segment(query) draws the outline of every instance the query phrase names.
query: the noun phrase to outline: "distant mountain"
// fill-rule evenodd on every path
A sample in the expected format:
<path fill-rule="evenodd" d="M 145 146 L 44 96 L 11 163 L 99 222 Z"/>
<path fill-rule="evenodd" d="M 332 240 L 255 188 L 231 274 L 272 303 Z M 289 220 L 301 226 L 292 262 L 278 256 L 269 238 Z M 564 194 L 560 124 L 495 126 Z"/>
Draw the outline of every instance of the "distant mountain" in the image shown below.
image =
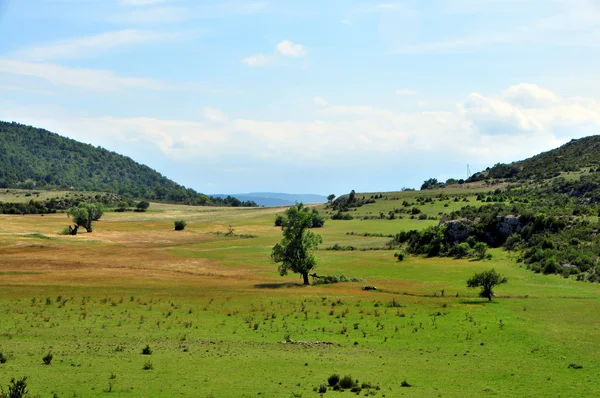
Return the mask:
<path fill-rule="evenodd" d="M 600 171 L 600 134 L 579 139 L 574 139 L 561 147 L 545 152 L 524 160 L 518 161 L 508 164 L 499 163 L 494 166 L 476 174 L 466 181 L 479 181 L 489 179 L 505 179 L 509 181 L 543 180 L 559 176 L 563 173 L 574 172 L 578 172 L 583 170 Z"/>
<path fill-rule="evenodd" d="M 253 193 L 231 194 L 230 196 L 234 197 L 242 201 L 252 201 L 261 206 L 269 207 L 276 206 L 286 206 L 295 204 L 297 202 L 301 202 L 305 204 L 314 204 L 327 202 L 327 197 L 322 195 L 312 194 L 293 194 L 264 192 L 257 192 Z M 224 198 L 229 195 L 218 194 L 213 196 Z"/>
<path fill-rule="evenodd" d="M 253 203 L 241 203 L 235 200 L 212 198 L 185 187 L 169 179 L 147 166 L 138 163 L 130 158 L 105 149 L 76 141 L 42 129 L 20 124 L 0 121 L 0 188 L 53 189 L 66 189 L 115 193 L 129 197 L 198 205 L 253 205 Z"/>

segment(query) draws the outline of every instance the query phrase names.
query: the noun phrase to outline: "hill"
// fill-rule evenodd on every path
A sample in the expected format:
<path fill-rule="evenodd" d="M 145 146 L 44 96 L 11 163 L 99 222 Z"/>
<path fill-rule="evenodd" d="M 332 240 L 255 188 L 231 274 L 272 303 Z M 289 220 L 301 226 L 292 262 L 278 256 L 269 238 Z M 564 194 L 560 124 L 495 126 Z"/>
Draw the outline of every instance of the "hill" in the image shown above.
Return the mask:
<path fill-rule="evenodd" d="M 260 206 L 270 207 L 279 206 L 287 206 L 295 204 L 297 201 L 306 204 L 318 204 L 327 202 L 327 198 L 323 195 L 311 194 L 291 194 L 283 193 L 261 192 L 252 193 L 232 194 L 230 195 L 242 201 L 250 201 L 254 202 Z M 224 198 L 228 195 L 214 195 L 220 197 Z"/>
<path fill-rule="evenodd" d="M 565 173 L 579 172 L 585 169 L 596 171 L 600 170 L 600 135 L 596 135 L 579 139 L 575 139 L 564 145 L 556 149 L 545 152 L 524 160 L 506 164 L 499 163 L 492 167 L 473 175 L 467 182 L 472 182 L 490 179 L 506 179 L 510 181 L 539 181 L 559 176 Z"/>
<path fill-rule="evenodd" d="M 199 205 L 254 205 L 218 198 L 212 198 L 180 185 L 147 166 L 138 163 L 130 158 L 105 149 L 76 141 L 42 129 L 20 124 L 0 121 L 0 188 L 49 189 L 107 192 L 116 193 L 122 196 L 152 200 Z"/>

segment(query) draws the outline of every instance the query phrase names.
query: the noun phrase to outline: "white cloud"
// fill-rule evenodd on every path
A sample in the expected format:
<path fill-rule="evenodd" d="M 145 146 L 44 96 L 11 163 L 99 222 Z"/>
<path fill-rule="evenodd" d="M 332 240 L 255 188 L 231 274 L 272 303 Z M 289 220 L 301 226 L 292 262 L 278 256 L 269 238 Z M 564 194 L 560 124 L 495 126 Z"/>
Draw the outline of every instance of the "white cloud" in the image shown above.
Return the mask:
<path fill-rule="evenodd" d="M 314 97 L 314 102 L 316 105 L 323 106 L 327 106 L 329 105 L 328 101 L 321 97 L 317 96 L 318 97 Z"/>
<path fill-rule="evenodd" d="M 262 54 L 258 54 L 256 55 L 250 56 L 243 59 L 242 58 L 242 63 L 246 64 L 248 66 L 253 67 L 264 66 L 269 64 L 273 62 L 274 58 L 273 56 L 269 56 Z"/>
<path fill-rule="evenodd" d="M 544 89 L 534 84 L 521 83 L 517 85 L 512 86 L 503 93 L 503 97 L 509 102 L 526 107 L 546 106 L 557 103 L 560 99 L 557 95 L 546 89 Z"/>
<path fill-rule="evenodd" d="M 76 117 L 71 114 L 48 111 L 45 117 L 33 120 L 36 110 L 30 107 L 19 111 L 0 106 L 0 119 L 12 120 L 25 114 L 23 121 L 71 134 L 73 138 L 92 137 L 105 142 L 123 142 L 157 146 L 169 160 L 191 164 L 211 165 L 223 158 L 236 159 L 236 166 L 245 167 L 253 162 L 264 161 L 282 166 L 289 164 L 302 168 L 309 164 L 314 167 L 353 165 L 357 157 L 366 162 L 376 162 L 391 158 L 413 159 L 419 161 L 452 157 L 474 164 L 484 164 L 517 160 L 557 146 L 571 139 L 589 135 L 591 129 L 600 129 L 600 102 L 589 98 L 559 98 L 555 104 L 528 108 L 510 103 L 500 94 L 495 97 L 473 93 L 459 103 L 456 111 L 424 111 L 404 112 L 364 105 L 331 104 L 319 96 L 312 100 L 319 106 L 307 121 L 293 121 L 254 120 L 227 115 L 219 109 L 208 107 L 203 110 L 203 116 L 200 121 L 168 120 L 154 118 Z"/>
<path fill-rule="evenodd" d="M 301 57 L 307 55 L 307 50 L 303 45 L 299 44 L 295 44 L 288 40 L 284 40 L 279 42 L 276 47 L 276 51 L 283 56 L 297 57 Z"/>
<path fill-rule="evenodd" d="M 403 96 L 412 96 L 417 94 L 418 93 L 414 90 L 408 89 L 397 89 L 396 91 L 396 95 Z"/>
<path fill-rule="evenodd" d="M 170 33 L 146 31 L 129 29 L 102 33 L 96 35 L 64 40 L 57 41 L 42 45 L 21 49 L 14 54 L 14 57 L 27 60 L 36 61 L 42 61 L 65 58 L 75 58 L 92 56 L 96 56 L 102 54 L 106 51 L 121 47 L 131 46 L 148 43 L 154 43 L 166 40 L 171 40 L 180 37 L 180 33 Z"/>
<path fill-rule="evenodd" d="M 306 56 L 308 52 L 305 46 L 300 44 L 296 44 L 289 40 L 283 40 L 276 45 L 273 55 L 257 54 L 242 59 L 242 62 L 248 66 L 253 67 L 270 65 L 278 63 L 286 58 L 302 58 Z M 308 65 L 306 62 L 304 65 Z"/>
<path fill-rule="evenodd" d="M 216 108 L 210 107 L 206 107 L 203 111 L 204 117 L 206 120 L 214 122 L 218 122 L 227 120 L 227 117 L 224 112 Z"/>

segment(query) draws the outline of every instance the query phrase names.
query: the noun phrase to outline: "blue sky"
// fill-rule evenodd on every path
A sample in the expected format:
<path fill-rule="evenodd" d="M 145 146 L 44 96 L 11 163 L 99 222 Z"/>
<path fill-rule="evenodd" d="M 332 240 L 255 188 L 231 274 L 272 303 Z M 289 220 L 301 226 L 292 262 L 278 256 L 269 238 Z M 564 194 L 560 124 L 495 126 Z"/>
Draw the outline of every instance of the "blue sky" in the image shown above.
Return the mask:
<path fill-rule="evenodd" d="M 419 186 L 425 178 L 465 178 L 467 163 L 474 172 L 496 163 L 521 159 L 563 144 L 571 139 L 600 133 L 600 0 L 440 0 L 422 1 L 284 0 L 0 0 L 0 120 L 22 122 L 125 154 L 198 191 L 209 193 L 264 191 L 340 194 L 350 191 L 384 191 Z"/>

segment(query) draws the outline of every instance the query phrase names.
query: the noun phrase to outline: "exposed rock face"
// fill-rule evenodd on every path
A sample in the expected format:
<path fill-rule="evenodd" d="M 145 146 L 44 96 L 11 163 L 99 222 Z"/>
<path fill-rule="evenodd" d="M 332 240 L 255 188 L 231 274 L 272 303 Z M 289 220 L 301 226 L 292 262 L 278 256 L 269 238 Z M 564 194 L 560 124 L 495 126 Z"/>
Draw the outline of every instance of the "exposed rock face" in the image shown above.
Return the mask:
<path fill-rule="evenodd" d="M 501 217 L 502 216 L 497 217 L 498 224 L 497 225 L 497 230 L 500 235 L 505 239 L 509 236 L 514 233 L 519 233 L 525 225 L 524 225 L 519 216 L 507 215 L 509 216 Z"/>
<path fill-rule="evenodd" d="M 446 232 L 445 232 L 447 240 L 451 243 L 458 242 L 462 242 L 466 241 L 470 234 L 472 230 L 471 225 L 474 222 L 464 219 L 460 220 L 451 220 L 442 224 L 446 226 Z"/>

